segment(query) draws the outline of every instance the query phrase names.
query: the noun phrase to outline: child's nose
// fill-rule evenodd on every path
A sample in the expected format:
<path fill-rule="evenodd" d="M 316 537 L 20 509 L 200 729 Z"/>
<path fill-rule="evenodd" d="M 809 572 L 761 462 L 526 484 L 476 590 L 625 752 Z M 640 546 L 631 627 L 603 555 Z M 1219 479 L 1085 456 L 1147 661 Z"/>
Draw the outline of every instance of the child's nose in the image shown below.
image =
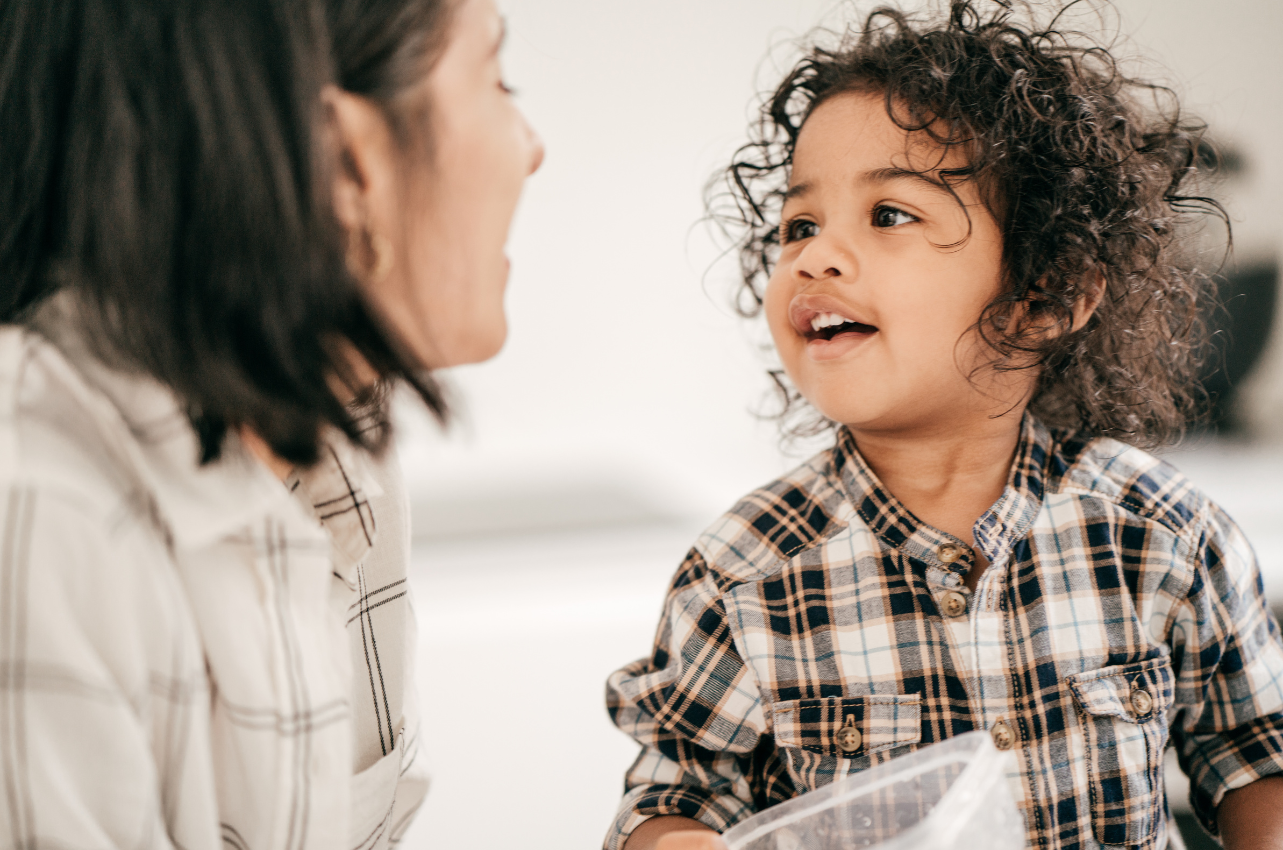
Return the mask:
<path fill-rule="evenodd" d="M 844 281 L 854 278 L 857 267 L 854 257 L 849 250 L 838 241 L 822 231 L 806 245 L 795 261 L 795 273 L 804 280 L 818 280 L 838 278 Z"/>
<path fill-rule="evenodd" d="M 835 267 L 831 267 L 818 274 L 813 274 L 809 269 L 800 269 L 800 276 L 806 279 L 822 279 L 841 276 L 840 270 Z"/>

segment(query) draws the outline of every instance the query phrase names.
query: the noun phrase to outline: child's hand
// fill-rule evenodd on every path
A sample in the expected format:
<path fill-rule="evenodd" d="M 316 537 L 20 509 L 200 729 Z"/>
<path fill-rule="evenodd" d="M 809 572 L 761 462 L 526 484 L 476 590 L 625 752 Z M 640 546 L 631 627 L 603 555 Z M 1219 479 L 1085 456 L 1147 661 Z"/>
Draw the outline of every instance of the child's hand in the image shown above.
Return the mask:
<path fill-rule="evenodd" d="M 625 842 L 624 850 L 726 850 L 726 845 L 718 834 L 698 821 L 680 816 L 659 816 L 642 823 Z"/>
<path fill-rule="evenodd" d="M 654 850 L 726 850 L 726 846 L 721 837 L 717 833 L 706 830 L 688 830 L 668 833 L 660 838 Z"/>

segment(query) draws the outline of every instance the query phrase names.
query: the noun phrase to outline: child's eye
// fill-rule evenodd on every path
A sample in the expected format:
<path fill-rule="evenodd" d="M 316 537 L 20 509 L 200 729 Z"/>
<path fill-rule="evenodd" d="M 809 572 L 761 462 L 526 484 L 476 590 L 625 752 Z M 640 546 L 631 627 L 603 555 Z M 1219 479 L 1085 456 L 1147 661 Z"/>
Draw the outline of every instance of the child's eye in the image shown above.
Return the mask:
<path fill-rule="evenodd" d="M 891 228 L 900 225 L 918 221 L 917 217 L 897 208 L 883 205 L 875 208 L 873 212 L 873 225 L 878 228 Z"/>
<path fill-rule="evenodd" d="M 785 244 L 796 241 L 813 237 L 818 234 L 818 226 L 815 222 L 803 219 L 794 219 L 783 223 L 780 229 L 781 243 Z"/>

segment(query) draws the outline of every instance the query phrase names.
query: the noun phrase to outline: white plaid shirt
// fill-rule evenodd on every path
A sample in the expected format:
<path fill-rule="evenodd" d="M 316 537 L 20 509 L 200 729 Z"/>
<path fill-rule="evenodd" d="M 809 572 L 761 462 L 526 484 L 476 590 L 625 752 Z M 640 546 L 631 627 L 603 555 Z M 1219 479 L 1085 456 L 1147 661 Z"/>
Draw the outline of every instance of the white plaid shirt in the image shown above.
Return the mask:
<path fill-rule="evenodd" d="M 335 440 L 322 464 L 281 484 L 230 437 L 221 460 L 200 468 L 196 438 L 169 392 L 152 381 L 115 372 L 86 354 L 55 305 L 44 312 L 46 337 L 15 326 L 0 326 L 0 830 L 0 848 L 70 850 L 177 848 L 184 850 L 380 850 L 403 829 L 427 787 L 415 762 L 417 725 L 410 682 L 415 628 L 406 590 L 408 522 L 394 459 L 376 463 Z"/>
<path fill-rule="evenodd" d="M 615 723 L 643 744 L 607 846 L 613 850 L 648 816 L 684 814 L 721 831 L 765 807 L 917 748 L 974 729 L 987 729 L 1017 753 L 1019 772 L 1009 778 L 1025 818 L 1030 848 L 1167 847 L 1169 820 L 1161 766 L 1170 739 L 1191 779 L 1191 804 L 1209 829 L 1225 792 L 1283 770 L 1283 643 L 1265 603 L 1254 554 L 1234 523 L 1171 466 L 1115 441 L 1050 432 L 1027 415 L 1009 481 L 999 501 L 975 523 L 976 542 L 991 564 L 972 593 L 962 583 L 974 560 L 967 543 L 921 523 L 885 490 L 862 459 L 850 434 L 791 474 L 749 495 L 703 534 L 674 577 L 652 654 L 612 675 L 607 700 Z"/>

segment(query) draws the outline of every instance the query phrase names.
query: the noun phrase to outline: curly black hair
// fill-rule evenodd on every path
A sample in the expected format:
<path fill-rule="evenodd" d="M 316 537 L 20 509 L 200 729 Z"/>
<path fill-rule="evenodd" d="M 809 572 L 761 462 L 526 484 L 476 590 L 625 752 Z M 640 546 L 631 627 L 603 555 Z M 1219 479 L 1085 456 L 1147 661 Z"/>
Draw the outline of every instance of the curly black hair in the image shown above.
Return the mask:
<path fill-rule="evenodd" d="M 736 241 L 743 280 L 735 304 L 744 316 L 757 316 L 779 246 L 778 215 L 801 127 L 817 106 L 839 93 L 874 93 L 883 97 L 888 116 L 913 139 L 930 138 L 945 154 L 954 147 L 964 153 L 966 166 L 922 174 L 951 191 L 962 181 L 973 181 L 1002 231 L 1003 286 L 979 318 L 978 331 L 994 352 L 994 368 L 1039 370 L 1029 408 L 1046 423 L 1153 447 L 1177 440 L 1205 407 L 1198 372 L 1208 349 L 1203 318 L 1211 305 L 1211 282 L 1179 238 L 1196 222 L 1211 217 L 1230 225 L 1218 202 L 1194 193 L 1205 125 L 1183 114 L 1171 89 L 1125 75 L 1110 50 L 1081 33 L 1057 29 L 1072 1 L 1044 27 L 1029 6 L 1009 0 L 951 0 L 946 17 L 919 19 L 888 6 L 875 9 L 833 49 L 812 46 L 765 102 L 748 142 L 709 187 L 709 215 Z M 794 434 L 817 433 L 833 425 L 808 407 L 782 373 L 772 372 L 785 400 L 781 414 Z M 1074 303 L 1100 289 L 1103 297 L 1089 322 L 1072 331 Z"/>

